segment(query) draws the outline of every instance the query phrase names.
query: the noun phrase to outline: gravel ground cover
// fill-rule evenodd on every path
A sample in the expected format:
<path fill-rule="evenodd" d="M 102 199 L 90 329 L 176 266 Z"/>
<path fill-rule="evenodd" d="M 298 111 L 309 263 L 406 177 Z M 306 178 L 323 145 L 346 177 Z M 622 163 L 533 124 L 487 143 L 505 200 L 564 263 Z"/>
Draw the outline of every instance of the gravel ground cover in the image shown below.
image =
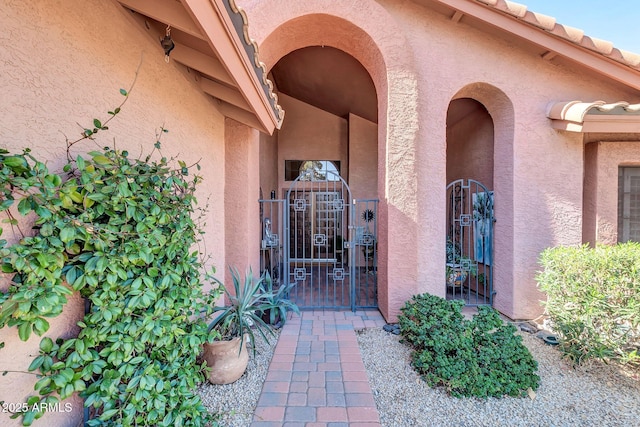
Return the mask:
<path fill-rule="evenodd" d="M 562 359 L 556 348 L 547 345 L 533 335 L 522 333 L 523 341 L 538 362 L 538 374 L 541 378 L 540 388 L 533 397 L 518 398 L 460 399 L 448 396 L 443 389 L 431 389 L 419 377 L 410 365 L 410 348 L 399 342 L 401 337 L 376 329 L 366 329 L 358 332 L 358 341 L 381 420 L 382 426 L 510 426 L 640 426 L 640 377 L 638 372 L 622 370 L 618 367 L 595 362 L 573 369 Z"/>
<path fill-rule="evenodd" d="M 358 331 L 358 341 L 383 427 L 448 426 L 510 426 L 542 427 L 555 426 L 596 426 L 627 427 L 640 426 L 640 374 L 636 371 L 625 371 L 616 366 L 595 362 L 573 369 L 562 359 L 556 348 L 547 345 L 533 335 L 522 333 L 523 341 L 538 362 L 541 384 L 534 398 L 470 399 L 449 397 L 443 389 L 431 389 L 419 377 L 410 365 L 410 348 L 400 342 L 400 337 L 377 328 Z M 246 373 L 235 383 L 223 386 L 204 384 L 197 390 L 209 411 L 223 414 L 221 426 L 248 427 L 251 423 L 254 409 L 258 401 L 277 340 L 275 336 L 269 345 L 258 339 L 258 352 L 255 358 L 251 355 Z"/>
<path fill-rule="evenodd" d="M 268 344 L 256 334 L 257 342 L 257 352 L 254 358 L 253 352 L 249 350 L 250 357 L 247 369 L 244 375 L 234 383 L 226 385 L 214 385 L 206 382 L 199 387 L 198 392 L 205 406 L 210 412 L 222 414 L 221 426 L 245 427 L 250 425 L 253 418 L 253 414 L 262 390 L 262 386 L 265 380 L 270 362 L 281 331 L 274 331 L 275 336 L 270 336 Z"/>

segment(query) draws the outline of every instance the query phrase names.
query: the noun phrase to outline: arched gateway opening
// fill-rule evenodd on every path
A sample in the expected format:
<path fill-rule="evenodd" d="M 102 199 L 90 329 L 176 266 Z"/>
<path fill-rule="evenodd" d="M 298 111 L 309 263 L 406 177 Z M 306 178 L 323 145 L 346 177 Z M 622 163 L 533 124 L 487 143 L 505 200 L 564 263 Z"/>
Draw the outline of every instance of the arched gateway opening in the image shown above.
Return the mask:
<path fill-rule="evenodd" d="M 270 137 L 261 138 L 260 157 L 261 218 L 262 223 L 261 268 L 269 271 L 276 286 L 289 286 L 289 297 L 302 308 L 365 308 L 378 306 L 377 266 L 378 254 L 378 102 L 374 84 L 367 70 L 352 56 L 336 47 L 311 46 L 295 50 L 280 59 L 271 70 L 270 76 L 286 114 L 282 128 Z"/>
<path fill-rule="evenodd" d="M 471 98 L 458 98 L 451 101 L 447 114 L 447 186 L 446 190 L 447 210 L 446 270 L 445 278 L 447 298 L 462 300 L 468 305 L 492 305 L 494 293 L 493 284 L 494 278 L 493 269 L 495 205 L 494 184 L 494 122 L 483 104 Z"/>

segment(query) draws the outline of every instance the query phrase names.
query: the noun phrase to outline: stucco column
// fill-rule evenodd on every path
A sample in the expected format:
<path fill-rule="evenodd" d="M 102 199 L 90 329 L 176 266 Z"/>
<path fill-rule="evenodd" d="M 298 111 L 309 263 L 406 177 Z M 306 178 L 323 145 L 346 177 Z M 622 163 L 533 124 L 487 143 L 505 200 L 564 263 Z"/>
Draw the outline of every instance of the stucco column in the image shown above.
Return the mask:
<path fill-rule="evenodd" d="M 261 231 L 260 227 L 259 208 L 259 131 L 230 119 L 225 119 L 225 171 L 224 194 L 225 216 L 225 249 L 226 253 L 225 266 L 218 266 L 219 276 L 223 276 L 219 270 L 224 267 L 225 284 L 232 284 L 228 266 L 236 267 L 243 277 L 245 272 L 250 266 L 255 276 L 259 275 L 259 250 Z M 211 185 L 220 185 L 223 183 L 212 183 Z M 215 199 L 209 203 L 216 203 Z"/>
<path fill-rule="evenodd" d="M 378 158 L 378 192 L 380 199 L 378 278 L 378 299 L 379 309 L 387 321 L 395 322 L 402 306 L 418 291 L 418 242 L 417 211 L 418 199 L 417 176 L 417 140 L 418 122 L 415 118 L 417 93 L 415 80 L 411 74 L 402 73 L 397 70 L 389 70 L 389 88 L 388 101 L 380 115 L 379 136 Z"/>

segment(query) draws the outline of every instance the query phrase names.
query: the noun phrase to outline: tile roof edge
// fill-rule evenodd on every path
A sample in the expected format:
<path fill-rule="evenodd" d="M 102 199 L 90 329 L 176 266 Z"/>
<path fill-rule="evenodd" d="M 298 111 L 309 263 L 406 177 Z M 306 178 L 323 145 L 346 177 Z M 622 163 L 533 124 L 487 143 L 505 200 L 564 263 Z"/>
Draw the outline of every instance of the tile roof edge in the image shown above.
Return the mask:
<path fill-rule="evenodd" d="M 640 104 L 631 104 L 625 101 L 621 101 L 610 103 L 604 101 L 584 102 L 576 100 L 574 101 L 553 102 L 548 104 L 547 109 L 547 118 L 554 120 L 564 120 L 578 123 L 582 123 L 590 110 L 595 109 L 606 114 L 614 111 L 617 107 L 621 107 L 626 112 L 632 114 L 640 112 Z"/>
<path fill-rule="evenodd" d="M 249 36 L 249 22 L 246 12 L 241 7 L 237 5 L 235 0 L 228 0 L 228 3 L 233 13 L 240 15 L 242 19 L 242 39 L 245 44 L 252 47 L 254 52 L 253 58 L 251 58 L 255 68 L 261 70 L 261 73 L 256 73 L 262 76 L 261 83 L 264 87 L 265 93 L 269 99 L 277 119 L 277 129 L 281 127 L 284 117 L 284 110 L 278 102 L 278 95 L 275 93 L 273 84 L 267 77 L 267 69 L 265 63 L 259 60 L 259 48 L 257 42 Z"/>
<path fill-rule="evenodd" d="M 594 52 L 612 60 L 627 66 L 637 71 L 640 71 L 640 53 L 636 53 L 616 48 L 612 42 L 605 40 L 585 35 L 583 30 L 557 23 L 555 18 L 550 16 L 530 11 L 526 5 L 507 0 L 472 0 L 507 14 L 523 22 L 536 27 L 579 46 Z"/>

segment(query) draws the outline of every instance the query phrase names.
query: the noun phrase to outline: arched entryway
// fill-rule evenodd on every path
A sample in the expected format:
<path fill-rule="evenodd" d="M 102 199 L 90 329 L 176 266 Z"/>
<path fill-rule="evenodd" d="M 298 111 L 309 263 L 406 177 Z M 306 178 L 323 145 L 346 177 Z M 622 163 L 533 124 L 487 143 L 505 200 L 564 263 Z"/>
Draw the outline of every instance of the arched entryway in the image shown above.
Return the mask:
<path fill-rule="evenodd" d="M 458 98 L 450 103 L 447 114 L 447 210 L 446 269 L 445 282 L 447 298 L 463 300 L 467 305 L 492 305 L 494 292 L 493 255 L 494 242 L 493 235 L 495 194 L 493 190 L 494 156 L 494 129 L 493 120 L 484 106 L 479 102 L 470 98 Z"/>
<path fill-rule="evenodd" d="M 386 9 L 374 0 L 310 0 L 296 3 L 296 7 L 279 8 L 277 0 L 246 2 L 245 9 L 250 19 L 254 16 L 260 17 L 260 25 L 252 27 L 251 35 L 256 41 L 267 70 L 272 70 L 279 61 L 292 52 L 310 47 L 331 47 L 339 50 L 358 61 L 370 76 L 376 90 L 377 114 L 377 130 L 376 145 L 373 151 L 378 158 L 376 198 L 380 200 L 378 212 L 378 308 L 389 321 L 395 321 L 403 303 L 416 293 L 418 273 L 418 228 L 414 218 L 417 192 L 396 191 L 413 184 L 414 172 L 418 166 L 407 153 L 416 150 L 419 132 L 417 76 L 416 66 L 402 28 L 398 27 Z M 260 176 L 280 173 L 272 167 L 264 167 L 273 163 L 264 159 L 263 154 L 277 156 L 278 142 L 261 134 L 260 157 Z M 269 199 L 272 189 L 276 198 L 282 197 L 279 189 L 262 185 L 263 198 Z M 284 106 L 286 112 L 283 128 L 291 118 L 290 111 Z M 342 75 L 332 73 L 333 79 L 344 79 Z M 347 181 L 353 189 L 353 176 Z M 309 160 L 328 160 L 312 156 Z M 283 161 L 276 168 L 284 168 Z M 353 163 L 353 156 L 349 157 L 349 163 Z"/>
<path fill-rule="evenodd" d="M 262 268 L 270 271 L 282 285 L 291 285 L 290 298 L 303 308 L 368 308 L 378 306 L 377 280 L 378 160 L 378 112 L 375 86 L 367 70 L 355 58 L 333 47 L 311 46 L 292 51 L 277 62 L 269 73 L 287 117 L 281 129 L 272 136 L 261 140 L 261 167 L 260 182 L 262 193 L 272 196 L 262 201 L 262 222 L 271 228 L 271 235 L 280 230 L 279 247 L 262 245 Z M 282 265 L 275 272 L 274 265 Z"/>
<path fill-rule="evenodd" d="M 494 212 L 495 220 L 493 234 L 493 256 L 492 265 L 494 297 L 493 306 L 501 312 L 514 318 L 514 302 L 520 297 L 521 291 L 516 285 L 519 280 L 515 272 L 514 228 L 516 227 L 514 215 L 514 159 L 515 143 L 514 139 L 515 117 L 513 102 L 501 89 L 487 83 L 477 82 L 462 87 L 449 104 L 455 108 L 456 101 L 460 99 L 468 99 L 463 103 L 474 102 L 477 112 L 482 107 L 488 114 L 480 113 L 484 118 L 484 128 L 488 130 L 490 121 L 493 133 L 493 141 L 492 156 L 493 160 L 492 175 L 492 187 L 488 187 L 494 192 Z M 455 161 L 456 151 L 448 151 L 447 163 Z M 448 115 L 452 125 L 456 124 L 453 117 L 461 117 L 459 110 L 457 114 Z M 452 176 L 448 176 L 449 182 L 456 179 Z M 452 138 L 447 138 L 447 142 L 456 137 L 451 133 Z"/>

